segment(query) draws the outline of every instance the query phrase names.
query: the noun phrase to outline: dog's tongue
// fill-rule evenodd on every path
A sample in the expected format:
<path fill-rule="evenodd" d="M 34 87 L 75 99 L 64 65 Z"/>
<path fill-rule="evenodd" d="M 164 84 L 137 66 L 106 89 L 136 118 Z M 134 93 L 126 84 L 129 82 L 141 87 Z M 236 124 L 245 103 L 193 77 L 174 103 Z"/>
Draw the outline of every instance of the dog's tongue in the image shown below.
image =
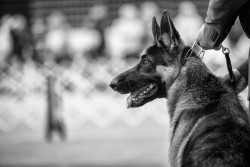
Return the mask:
<path fill-rule="evenodd" d="M 132 98 L 130 95 L 127 99 L 127 108 L 131 108 L 133 103 Z"/>

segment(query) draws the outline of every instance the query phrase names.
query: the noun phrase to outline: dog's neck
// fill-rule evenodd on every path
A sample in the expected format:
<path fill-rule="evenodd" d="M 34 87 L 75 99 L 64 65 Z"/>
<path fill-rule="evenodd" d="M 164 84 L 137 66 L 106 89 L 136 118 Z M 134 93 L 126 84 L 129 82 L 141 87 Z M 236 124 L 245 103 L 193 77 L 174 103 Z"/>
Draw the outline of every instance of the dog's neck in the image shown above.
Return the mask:
<path fill-rule="evenodd" d="M 218 78 L 217 78 L 211 73 L 207 67 L 194 52 L 185 63 L 181 65 L 179 75 L 174 82 L 170 88 L 167 92 L 168 105 L 170 112 L 170 116 L 171 118 L 176 110 L 184 110 L 187 108 L 198 108 L 203 107 L 217 100 L 219 98 L 215 96 L 220 92 L 224 90 L 223 86 L 220 82 Z M 181 58 L 182 59 L 184 58 L 190 47 L 185 47 L 182 53 Z M 213 89 L 210 88 L 213 87 Z"/>

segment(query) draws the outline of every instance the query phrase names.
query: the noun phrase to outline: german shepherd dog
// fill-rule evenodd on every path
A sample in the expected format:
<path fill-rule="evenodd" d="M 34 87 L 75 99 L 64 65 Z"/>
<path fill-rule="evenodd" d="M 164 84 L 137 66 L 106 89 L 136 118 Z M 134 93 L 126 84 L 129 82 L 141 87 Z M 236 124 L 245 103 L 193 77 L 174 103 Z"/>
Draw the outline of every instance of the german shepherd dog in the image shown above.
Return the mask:
<path fill-rule="evenodd" d="M 170 122 L 170 136 L 169 159 L 171 167 L 250 167 L 250 130 L 246 112 L 242 106 L 236 94 L 230 86 L 223 83 L 221 79 L 212 74 L 196 53 L 188 54 L 190 51 L 190 47 L 185 45 L 173 24 L 168 12 L 164 10 L 159 27 L 154 16 L 152 26 L 154 42 L 141 53 L 139 61 L 135 66 L 119 75 L 111 81 L 110 85 L 112 89 L 122 94 L 131 93 L 127 100 L 127 107 L 139 107 L 157 98 L 166 98 L 169 110 Z"/>

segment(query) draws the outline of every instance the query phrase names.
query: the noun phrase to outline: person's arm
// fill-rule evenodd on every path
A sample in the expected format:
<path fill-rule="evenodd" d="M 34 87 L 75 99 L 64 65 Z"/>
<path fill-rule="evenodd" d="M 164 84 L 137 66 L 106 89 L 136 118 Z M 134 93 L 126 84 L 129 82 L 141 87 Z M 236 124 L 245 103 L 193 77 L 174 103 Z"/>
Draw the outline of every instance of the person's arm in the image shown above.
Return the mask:
<path fill-rule="evenodd" d="M 213 49 L 220 46 L 223 41 L 226 37 L 231 29 L 239 13 L 240 8 L 249 1 L 247 0 L 210 0 L 207 12 L 207 17 L 206 17 L 204 26 L 200 31 L 196 40 L 199 45 L 204 49 Z"/>

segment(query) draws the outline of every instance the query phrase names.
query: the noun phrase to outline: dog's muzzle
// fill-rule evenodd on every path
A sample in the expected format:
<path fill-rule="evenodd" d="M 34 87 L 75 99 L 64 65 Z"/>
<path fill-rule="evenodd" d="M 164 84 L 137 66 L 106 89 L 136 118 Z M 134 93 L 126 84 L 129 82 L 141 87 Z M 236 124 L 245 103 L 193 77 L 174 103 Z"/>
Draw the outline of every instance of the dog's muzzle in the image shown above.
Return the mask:
<path fill-rule="evenodd" d="M 109 85 L 113 90 L 118 92 L 122 94 L 126 94 L 131 92 L 129 83 L 124 80 L 126 79 L 121 77 L 117 77 L 115 78 L 111 81 Z"/>

